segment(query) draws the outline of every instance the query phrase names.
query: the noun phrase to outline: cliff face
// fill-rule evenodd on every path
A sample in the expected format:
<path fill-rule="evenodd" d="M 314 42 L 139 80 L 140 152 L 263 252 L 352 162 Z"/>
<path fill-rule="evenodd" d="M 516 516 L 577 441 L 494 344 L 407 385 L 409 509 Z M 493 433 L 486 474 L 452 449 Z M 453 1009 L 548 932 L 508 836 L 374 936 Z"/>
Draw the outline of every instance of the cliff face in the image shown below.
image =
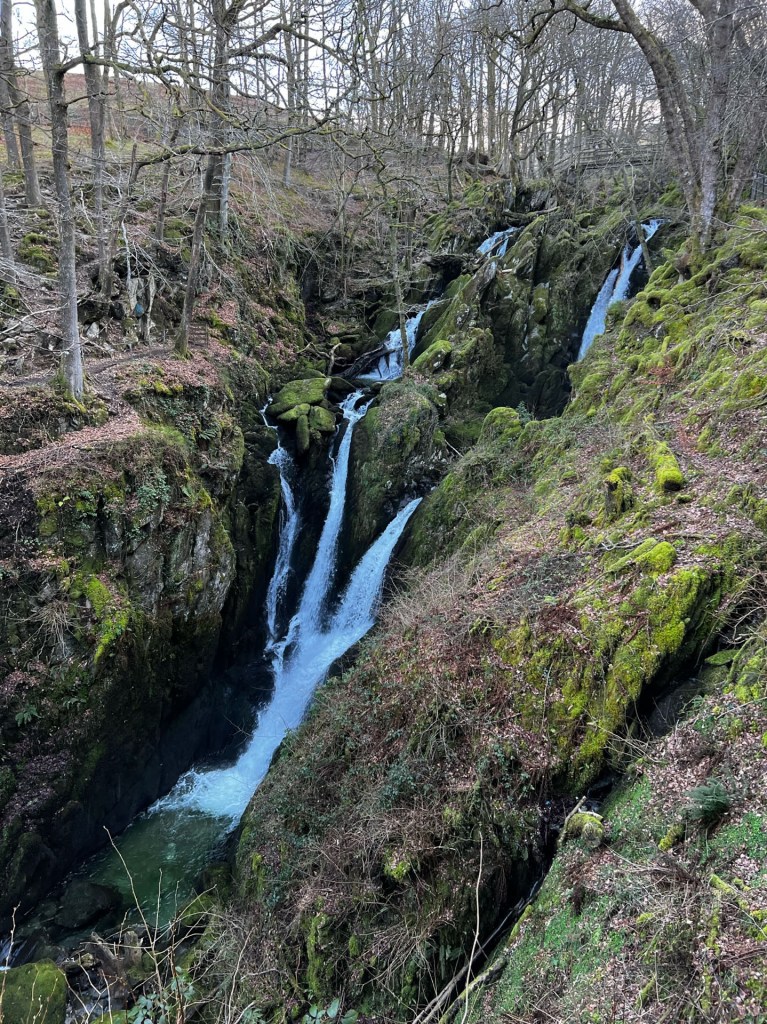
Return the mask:
<path fill-rule="evenodd" d="M 222 636 L 233 636 L 268 577 L 279 495 L 276 472 L 265 462 L 275 442 L 256 412 L 265 384 L 231 352 L 212 343 L 186 363 L 163 358 L 121 362 L 99 374 L 85 406 L 76 406 L 39 389 L 15 391 L 3 417 L 2 491 L 0 536 L 5 614 L 0 629 L 4 681 L 2 691 L 2 821 L 3 910 L 37 898 L 76 858 L 103 841 L 103 829 L 117 830 L 173 781 L 180 768 L 224 728 L 223 720 L 203 725 L 214 688 L 205 689 Z M 28 412 L 44 405 L 47 419 L 35 422 Z"/>
<path fill-rule="evenodd" d="M 727 783 L 728 745 L 742 735 L 761 766 L 765 756 L 752 703 L 764 698 L 761 580 L 765 570 L 767 338 L 764 327 L 765 212 L 748 210 L 701 263 L 680 273 L 674 258 L 658 267 L 645 290 L 613 319 L 613 327 L 571 371 L 574 395 L 560 418 L 525 422 L 515 409 L 495 409 L 484 420 L 479 441 L 451 470 L 415 515 L 405 558 L 424 567 L 390 603 L 382 625 L 349 671 L 325 686 L 308 721 L 286 744 L 246 815 L 238 851 L 236 912 L 249 922 L 250 952 L 241 967 L 249 998 L 282 1015 L 308 997 L 323 1006 L 341 991 L 349 1005 L 371 1014 L 406 1018 L 443 989 L 460 994 L 460 970 L 474 943 L 477 913 L 480 941 L 490 936 L 545 861 L 566 813 L 604 774 L 625 771 L 654 702 L 697 671 L 707 656 L 733 669 L 707 676 L 732 731 L 715 730 L 720 752 L 711 762 L 680 745 L 668 747 L 669 779 L 712 780 L 727 788 L 731 828 L 764 830 L 763 795 L 739 772 Z M 563 929 L 557 893 L 573 894 L 570 852 L 557 858 L 557 868 L 519 941 L 526 942 L 494 1005 L 497 1018 L 531 1004 L 525 989 L 539 962 L 533 951 L 550 922 Z M 607 854 L 590 867 L 583 852 L 609 841 L 610 831 L 586 815 L 570 831 L 592 921 L 606 929 L 610 914 L 594 883 Z M 598 970 L 614 947 L 568 943 L 568 955 L 579 970 Z M 657 842 L 682 819 L 684 801 L 655 801 Z M 727 871 L 721 899 L 735 900 L 735 862 L 729 853 L 716 863 Z M 614 834 L 631 842 L 637 822 L 616 809 Z M 674 832 L 656 856 L 681 841 L 694 859 L 698 832 L 691 826 L 688 840 Z M 662 931 L 631 931 L 649 959 Z M 680 941 L 682 958 L 703 956 L 694 930 Z M 579 1006 L 577 989 L 566 982 L 556 1012 Z M 722 988 L 716 998 L 726 1007 L 737 997 Z M 721 819 L 711 820 L 703 833 L 711 840 Z M 741 891 L 751 913 L 758 894 Z M 699 767 L 685 775 L 687 753 Z M 652 843 L 641 854 L 656 864 Z M 554 989 L 555 959 L 547 974 Z"/>

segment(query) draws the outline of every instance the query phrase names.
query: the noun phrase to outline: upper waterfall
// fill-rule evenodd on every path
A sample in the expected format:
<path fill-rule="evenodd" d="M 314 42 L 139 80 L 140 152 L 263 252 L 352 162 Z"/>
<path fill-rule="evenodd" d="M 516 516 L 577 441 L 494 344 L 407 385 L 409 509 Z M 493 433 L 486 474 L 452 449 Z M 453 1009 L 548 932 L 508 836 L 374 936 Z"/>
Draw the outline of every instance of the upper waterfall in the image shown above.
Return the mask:
<path fill-rule="evenodd" d="M 632 274 L 642 260 L 642 244 L 634 246 L 627 244 L 622 253 L 619 267 L 612 269 L 606 278 L 596 298 L 584 331 L 578 355 L 578 360 L 582 359 L 597 336 L 605 332 L 607 312 L 611 306 L 623 300 L 628 296 Z M 641 226 L 646 241 L 650 240 L 664 222 L 662 219 L 654 219 Z"/>
<path fill-rule="evenodd" d="M 485 256 L 501 257 L 505 256 L 513 236 L 519 231 L 519 227 L 510 227 L 496 232 L 487 238 L 476 250 L 478 254 Z"/>
<path fill-rule="evenodd" d="M 362 378 L 377 381 L 389 381 L 397 379 L 402 375 L 404 366 L 401 328 L 397 326 L 389 333 L 384 341 L 385 350 L 371 371 Z M 423 308 L 408 318 L 405 324 L 409 355 L 413 352 L 416 342 L 418 329 L 425 313 L 432 304 L 438 300 L 433 299 Z"/>

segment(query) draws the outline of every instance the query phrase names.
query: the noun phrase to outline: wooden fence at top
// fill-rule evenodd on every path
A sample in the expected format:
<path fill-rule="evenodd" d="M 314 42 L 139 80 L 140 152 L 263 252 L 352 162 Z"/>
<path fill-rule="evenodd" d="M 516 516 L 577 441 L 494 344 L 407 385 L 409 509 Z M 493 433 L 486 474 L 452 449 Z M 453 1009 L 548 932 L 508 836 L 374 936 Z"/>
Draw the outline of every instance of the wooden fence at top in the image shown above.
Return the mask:
<path fill-rule="evenodd" d="M 767 205 L 767 173 L 759 172 L 755 172 L 752 181 L 750 198 L 752 202 L 758 203 L 763 205 Z"/>

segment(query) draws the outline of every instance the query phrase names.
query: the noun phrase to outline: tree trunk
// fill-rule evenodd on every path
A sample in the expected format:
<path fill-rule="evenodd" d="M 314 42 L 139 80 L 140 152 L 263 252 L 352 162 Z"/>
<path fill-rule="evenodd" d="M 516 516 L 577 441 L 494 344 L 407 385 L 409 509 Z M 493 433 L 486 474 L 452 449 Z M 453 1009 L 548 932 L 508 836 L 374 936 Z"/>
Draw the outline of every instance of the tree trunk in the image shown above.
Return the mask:
<path fill-rule="evenodd" d="M 82 350 L 78 324 L 74 211 L 72 206 L 68 167 L 67 109 L 64 93 L 57 20 L 54 0 L 36 0 L 36 17 L 41 59 L 47 87 L 50 108 L 53 173 L 59 216 L 59 284 L 61 307 L 61 326 L 63 342 L 63 356 L 62 367 L 67 389 L 74 398 L 79 399 L 83 392 Z"/>
<path fill-rule="evenodd" d="M 11 0 L 0 0 L 0 107 L 2 111 L 2 123 L 9 168 L 14 171 L 18 170 L 21 164 L 15 130 L 8 84 L 8 79 L 13 63 L 10 26 Z"/>
<path fill-rule="evenodd" d="M 195 217 L 185 293 L 180 327 L 174 350 L 183 357 L 187 356 L 189 347 L 189 336 L 196 298 L 202 249 L 209 202 L 215 176 L 216 162 L 213 157 L 208 157 L 203 185 L 202 193 Z"/>
<path fill-rule="evenodd" d="M 0 174 L 0 250 L 4 262 L 1 277 L 4 282 L 13 287 L 16 283 L 15 261 L 7 217 L 6 202 L 2 174 Z"/>
<path fill-rule="evenodd" d="M 99 287 L 102 294 L 107 294 L 107 288 L 111 288 L 111 274 L 106 264 L 108 248 L 106 222 L 104 207 L 104 186 L 105 152 L 104 134 L 105 112 L 102 91 L 101 73 L 96 64 L 92 63 L 93 51 L 89 37 L 86 4 L 85 0 L 75 0 L 75 18 L 79 45 L 82 58 L 88 104 L 91 139 L 91 159 L 93 175 L 94 199 L 94 212 L 96 221 L 99 268 Z M 98 31 L 94 20 L 94 32 Z"/>
<path fill-rule="evenodd" d="M 0 34 L 4 56 L 2 73 L 7 85 L 10 102 L 15 110 L 18 128 L 24 174 L 25 196 L 27 206 L 31 209 L 40 208 L 43 204 L 38 181 L 31 126 L 31 113 L 28 98 L 18 85 L 18 74 L 13 57 L 13 42 L 11 12 L 11 0 L 3 0 L 0 9 Z"/>

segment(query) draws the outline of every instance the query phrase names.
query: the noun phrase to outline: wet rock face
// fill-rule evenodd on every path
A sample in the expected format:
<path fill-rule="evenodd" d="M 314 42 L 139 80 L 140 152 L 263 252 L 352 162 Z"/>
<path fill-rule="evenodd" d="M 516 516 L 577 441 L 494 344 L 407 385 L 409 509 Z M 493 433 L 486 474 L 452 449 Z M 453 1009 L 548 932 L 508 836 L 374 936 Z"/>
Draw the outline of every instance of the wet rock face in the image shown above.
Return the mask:
<path fill-rule="evenodd" d="M 356 426 L 352 444 L 349 480 L 349 515 L 344 537 L 344 552 L 350 564 L 354 564 L 405 502 L 429 489 L 444 471 L 447 453 L 440 425 L 440 407 L 445 403 L 435 388 L 408 380 L 400 380 L 385 384 L 376 403 Z"/>
<path fill-rule="evenodd" d="M 55 924 L 64 929 L 73 931 L 94 923 L 120 903 L 120 893 L 108 886 L 102 885 L 82 879 L 76 879 L 67 886 L 60 906 L 54 918 Z"/>
<path fill-rule="evenodd" d="M 10 500 L 0 506 L 0 561 L 6 612 L 0 619 L 0 825 L 0 919 L 16 905 L 30 906 L 79 859 L 104 842 L 104 827 L 116 833 L 175 780 L 194 758 L 226 740 L 233 727 L 222 699 L 227 680 L 212 671 L 222 642 L 230 659 L 233 637 L 268 584 L 279 503 L 279 474 L 267 461 L 275 443 L 273 432 L 241 411 L 240 423 L 233 414 L 234 393 L 210 380 L 203 387 L 172 379 L 170 371 L 156 379 L 143 371 L 130 396 L 143 415 L 126 414 L 123 420 L 68 433 L 76 443 L 49 452 L 43 444 L 19 456 L 2 484 Z"/>

